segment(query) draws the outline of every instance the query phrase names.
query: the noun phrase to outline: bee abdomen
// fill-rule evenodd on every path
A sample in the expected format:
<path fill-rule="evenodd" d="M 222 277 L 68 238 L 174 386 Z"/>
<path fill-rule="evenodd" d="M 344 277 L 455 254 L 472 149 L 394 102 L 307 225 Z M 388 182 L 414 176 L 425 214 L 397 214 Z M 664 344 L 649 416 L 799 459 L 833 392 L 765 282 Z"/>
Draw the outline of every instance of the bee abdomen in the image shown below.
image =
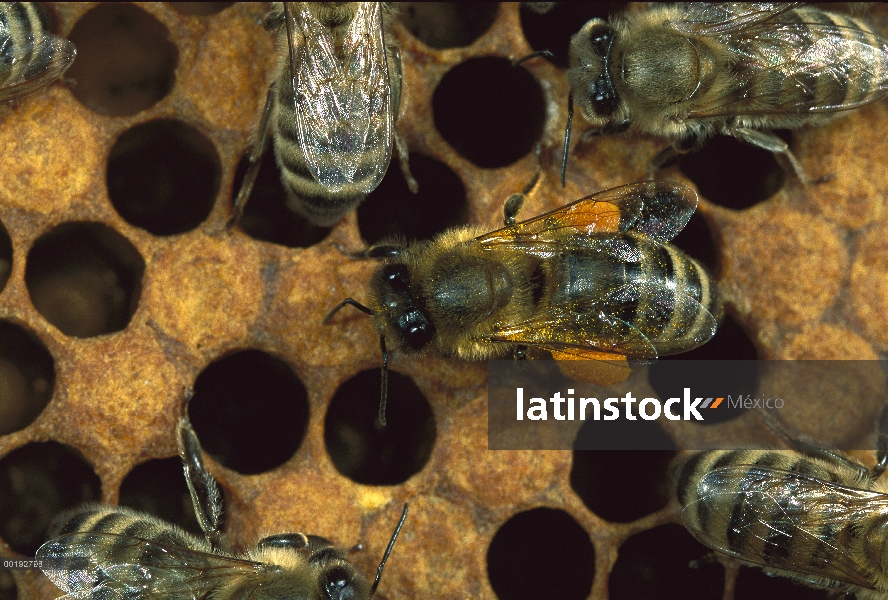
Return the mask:
<path fill-rule="evenodd" d="M 27 56 L 43 38 L 43 34 L 49 30 L 49 23 L 46 15 L 37 3 L 0 3 L 0 87 L 7 81 L 19 79 L 22 75 L 31 71 L 39 72 L 45 70 L 53 55 L 47 52 L 37 52 L 32 54 L 29 61 L 23 61 L 22 57 Z"/>

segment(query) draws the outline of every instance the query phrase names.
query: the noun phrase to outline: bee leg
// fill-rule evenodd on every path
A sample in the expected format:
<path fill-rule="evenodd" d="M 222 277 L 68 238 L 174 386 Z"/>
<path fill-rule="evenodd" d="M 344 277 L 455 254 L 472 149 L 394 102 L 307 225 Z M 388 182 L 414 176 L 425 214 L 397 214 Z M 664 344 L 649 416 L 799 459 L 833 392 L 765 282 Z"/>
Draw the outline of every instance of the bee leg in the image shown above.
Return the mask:
<path fill-rule="evenodd" d="M 809 184 L 813 182 L 807 177 L 801 164 L 791 151 L 785 141 L 772 133 L 745 128 L 733 128 L 728 130 L 730 134 L 753 145 L 764 149 L 776 154 L 784 156 L 789 163 L 797 177 L 804 184 Z"/>
<path fill-rule="evenodd" d="M 541 149 L 538 145 L 535 152 L 539 163 L 536 172 L 522 190 L 521 192 L 513 194 L 508 198 L 504 204 L 504 225 L 508 227 L 516 223 L 516 217 L 523 205 L 526 196 L 530 194 L 539 182 L 542 170 L 541 161 Z"/>
<path fill-rule="evenodd" d="M 250 151 L 248 167 L 240 189 L 232 207 L 232 214 L 226 225 L 229 229 L 238 223 L 254 186 L 265 150 L 268 143 L 271 110 L 273 102 L 273 87 L 269 87 L 265 104 L 258 131 L 258 138 Z"/>
<path fill-rule="evenodd" d="M 671 167 L 678 163 L 682 157 L 690 151 L 697 143 L 697 139 L 692 137 L 677 141 L 663 149 L 651 159 L 649 166 L 648 179 L 654 180 L 654 173 L 658 170 Z"/>
<path fill-rule="evenodd" d="M 396 128 L 393 128 L 393 135 L 395 146 L 399 159 L 401 170 L 409 190 L 414 194 L 418 193 L 418 183 L 412 175 L 409 164 L 409 151 L 402 137 Z"/>
<path fill-rule="evenodd" d="M 186 480 L 198 522 L 208 541 L 214 549 L 224 549 L 227 545 L 225 537 L 221 530 L 222 498 L 216 481 L 210 473 L 205 468 L 198 439 L 187 417 L 183 417 L 178 423 L 177 434 L 179 453 L 182 460 Z"/>

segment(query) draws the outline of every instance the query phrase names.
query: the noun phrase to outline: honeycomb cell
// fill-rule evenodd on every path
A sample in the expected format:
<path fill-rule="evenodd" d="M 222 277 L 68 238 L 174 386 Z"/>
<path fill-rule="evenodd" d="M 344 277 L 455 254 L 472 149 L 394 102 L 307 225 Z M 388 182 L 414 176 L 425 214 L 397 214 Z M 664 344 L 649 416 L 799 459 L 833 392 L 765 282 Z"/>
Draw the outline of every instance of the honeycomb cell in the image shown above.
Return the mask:
<path fill-rule="evenodd" d="M 276 468 L 291 458 L 299 447 L 305 435 L 309 412 L 307 393 L 304 386 L 289 366 L 279 359 L 259 350 L 243 350 L 228 355 L 208 365 L 197 378 L 194 387 L 194 396 L 189 405 L 189 416 L 203 449 L 226 467 L 243 474 L 261 473 Z"/>
<path fill-rule="evenodd" d="M 0 572 L 0 600 L 16 600 L 18 596 L 18 589 L 12 574 L 8 569 L 2 569 Z"/>
<path fill-rule="evenodd" d="M 702 264 L 714 278 L 718 270 L 718 258 L 712 230 L 704 217 L 697 211 L 691 217 L 687 224 L 671 242 L 671 243 Z"/>
<path fill-rule="evenodd" d="M 419 185 L 419 191 L 416 195 L 409 191 L 403 175 L 397 165 L 391 165 L 381 184 L 358 208 L 358 223 L 363 240 L 372 245 L 384 239 L 399 236 L 408 240 L 427 240 L 450 228 L 465 223 L 467 216 L 466 193 L 465 188 L 458 176 L 445 164 L 437 160 L 414 152 L 410 157 L 411 170 Z"/>
<path fill-rule="evenodd" d="M 169 4 L 176 10 L 184 14 L 196 16 L 209 16 L 217 14 L 234 4 L 233 2 L 170 2 Z"/>
<path fill-rule="evenodd" d="M 789 598 L 796 600 L 826 600 L 835 599 L 834 595 L 825 590 L 819 590 L 804 586 L 786 578 L 769 576 L 760 569 L 742 566 L 739 571 L 735 586 L 734 600 L 782 600 Z"/>
<path fill-rule="evenodd" d="M 443 137 L 461 155 L 481 168 L 496 168 L 510 165 L 532 150 L 542 134 L 545 118 L 545 104 L 540 85 L 526 69 L 512 66 L 510 61 L 497 57 L 479 57 L 464 61 L 446 73 L 435 90 L 432 99 L 435 126 Z"/>
<path fill-rule="evenodd" d="M 542 598 L 558 598 L 562 600 L 583 600 L 589 595 L 594 575 L 595 553 L 589 536 L 572 517 L 563 511 L 549 508 L 537 508 L 514 515 L 500 527 L 490 543 L 487 556 L 488 575 L 492 588 L 500 600 L 536 600 Z"/>
<path fill-rule="evenodd" d="M 722 566 L 705 558 L 711 551 L 698 542 L 681 525 L 667 524 L 633 535 L 620 546 L 620 553 L 609 578 L 609 600 L 626 600 L 686 598 L 718 598 L 722 596 L 723 578 Z M 692 561 L 696 568 L 690 566 Z"/>
<path fill-rule="evenodd" d="M 525 3 L 521 7 L 520 14 L 522 30 L 530 46 L 536 51 L 547 50 L 553 54 L 551 62 L 562 68 L 567 68 L 569 61 L 569 42 L 585 23 L 594 18 L 607 19 L 612 15 L 621 13 L 625 7 L 626 3 L 613 2 L 577 3 L 562 2 L 554 3 Z M 535 9 L 534 4 L 554 4 L 548 11 L 540 12 Z"/>
<path fill-rule="evenodd" d="M 469 46 L 485 32 L 494 22 L 498 9 L 498 3 L 459 3 L 437 2 L 406 2 L 399 5 L 399 18 L 412 35 L 431 48 L 439 49 Z"/>
<path fill-rule="evenodd" d="M 77 451 L 59 443 L 50 441 L 28 444 L 13 451 L 0 460 L 0 535 L 13 550 L 27 556 L 33 556 L 39 546 L 45 541 L 48 528 L 53 518 L 63 510 L 76 507 L 86 502 L 99 500 L 101 482 L 90 466 Z"/>
<path fill-rule="evenodd" d="M 11 239 L 2 222 L 0 222 L 0 292 L 1 294 L 11 274 L 13 254 L 13 249 Z"/>
<path fill-rule="evenodd" d="M 164 459 L 155 459 L 136 466 L 126 477 L 121 484 L 119 494 L 119 504 L 163 519 L 197 535 L 203 535 L 195 515 L 193 505 L 185 479 L 182 462 L 178 456 Z"/>
<path fill-rule="evenodd" d="M 610 451 L 574 450 L 569 484 L 588 508 L 597 515 L 609 521 L 622 523 L 632 521 L 664 507 L 669 499 L 670 487 L 668 475 L 669 463 L 675 455 L 674 451 L 659 450 L 643 451 Z M 620 490 L 616 495 L 613 490 Z"/>
<path fill-rule="evenodd" d="M 332 228 L 316 226 L 287 208 L 287 193 L 282 185 L 274 154 L 269 148 L 263 155 L 256 179 L 238 225 L 251 238 L 274 243 L 293 248 L 304 248 L 318 243 L 328 235 Z M 249 164 L 248 155 L 242 158 L 236 170 L 232 190 L 234 202 L 240 189 Z"/>
<path fill-rule="evenodd" d="M 163 24 L 143 10 L 129 3 L 99 4 L 82 16 L 72 29 L 69 38 L 77 47 L 77 58 L 65 75 L 78 83 L 71 89 L 75 97 L 88 108 L 103 115 L 116 116 L 132 115 L 148 108 L 164 98 L 173 88 L 178 57 L 177 46 L 168 39 L 169 31 Z"/>
<path fill-rule="evenodd" d="M 701 195 L 715 204 L 734 209 L 747 208 L 771 197 L 781 189 L 788 173 L 778 162 L 773 153 L 729 136 L 717 135 L 708 139 L 699 147 L 682 157 L 679 164 L 682 172 L 696 184 Z M 791 144 L 792 134 L 785 130 L 776 130 L 775 134 Z"/>
<path fill-rule="evenodd" d="M 196 228 L 209 214 L 219 190 L 221 175 L 221 162 L 213 143 L 193 127 L 177 120 L 154 120 L 136 126 L 121 134 L 109 152 L 107 170 L 108 195 L 114 208 L 129 223 L 160 236 L 182 233 Z"/>
<path fill-rule="evenodd" d="M 434 416 L 429 403 L 410 378 L 389 370 L 386 418 L 387 424 L 383 428 L 378 421 L 380 380 L 380 370 L 373 369 L 361 372 L 341 385 L 331 401 L 325 418 L 324 439 L 327 450 L 337 470 L 357 483 L 369 485 L 394 485 L 402 483 L 421 470 L 427 463 L 435 443 L 436 431 Z"/>
<path fill-rule="evenodd" d="M 129 241 L 110 227 L 100 223 L 74 222 L 62 224 L 40 237 L 34 244 L 27 257 L 25 279 L 32 303 L 44 317 L 66 335 L 77 337 L 91 337 L 122 330 L 126 327 L 138 304 L 145 266 L 143 259 Z"/>
<path fill-rule="evenodd" d="M 0 435 L 4 435 L 24 428 L 34 421 L 49 402 L 53 392 L 55 381 L 55 373 L 54 360 L 44 345 L 38 339 L 16 324 L 0 320 Z"/>

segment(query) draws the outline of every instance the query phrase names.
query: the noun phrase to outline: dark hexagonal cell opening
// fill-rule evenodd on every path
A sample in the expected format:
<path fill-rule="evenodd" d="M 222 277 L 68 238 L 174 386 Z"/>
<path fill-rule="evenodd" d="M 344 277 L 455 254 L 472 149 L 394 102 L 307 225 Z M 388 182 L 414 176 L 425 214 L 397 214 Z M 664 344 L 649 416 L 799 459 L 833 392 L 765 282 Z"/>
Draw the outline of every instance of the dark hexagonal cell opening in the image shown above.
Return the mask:
<path fill-rule="evenodd" d="M 435 126 L 442 136 L 461 155 L 482 168 L 496 168 L 510 165 L 531 151 L 540 139 L 545 121 L 545 103 L 540 85 L 525 68 L 512 66 L 510 61 L 497 57 L 480 57 L 466 60 L 446 73 L 434 92 L 432 100 Z"/>
<path fill-rule="evenodd" d="M 783 187 L 786 178 L 795 176 L 786 172 L 773 153 L 729 136 L 718 135 L 708 139 L 698 148 L 681 158 L 679 169 L 696 184 L 701 195 L 713 203 L 732 209 L 741 209 L 750 207 L 773 196 Z M 792 135 L 789 130 L 775 130 L 775 134 L 791 145 Z"/>
<path fill-rule="evenodd" d="M 0 222 L 0 294 L 4 289 L 6 284 L 10 277 L 12 268 L 13 252 L 12 242 L 8 232 L 2 222 Z"/>
<path fill-rule="evenodd" d="M 269 146 L 263 154 L 255 182 L 238 224 L 241 229 L 251 238 L 274 243 L 293 248 L 304 248 L 318 243 L 328 235 L 332 228 L 318 226 L 313 224 L 287 207 L 287 195 L 280 178 L 280 172 L 272 150 Z M 235 175 L 232 190 L 232 203 L 239 193 L 249 164 L 249 155 L 245 155 L 239 163 Z"/>
<path fill-rule="evenodd" d="M 174 120 L 155 120 L 135 126 L 119 136 L 109 154 L 107 170 L 107 188 L 112 205 L 127 222 L 157 235 L 169 235 L 181 233 L 194 229 L 209 215 L 219 190 L 221 175 L 221 161 L 213 143 L 199 131 L 182 122 Z"/>
<path fill-rule="evenodd" d="M 190 495 L 185 479 L 182 462 L 178 456 L 165 459 L 155 459 L 136 466 L 126 477 L 121 484 L 119 494 L 119 504 L 160 518 L 167 522 L 172 523 L 198 536 L 204 536 L 197 521 Z"/>
<path fill-rule="evenodd" d="M 612 15 L 622 13 L 627 3 L 604 2 L 596 3 L 572 3 L 568 2 L 550 3 L 530 3 L 526 2 L 521 5 L 520 14 L 521 24 L 525 37 L 532 48 L 536 51 L 547 50 L 553 54 L 550 62 L 562 68 L 567 68 L 569 60 L 569 45 L 571 39 L 585 23 L 594 18 L 608 19 Z M 547 7 L 542 5 L 554 5 Z"/>
<path fill-rule="evenodd" d="M 595 450 L 574 450 L 570 478 L 570 486 L 591 511 L 605 520 L 621 523 L 630 522 L 661 509 L 667 504 L 671 491 L 671 482 L 669 478 L 669 465 L 676 452 L 668 450 L 639 450 L 617 451 Z"/>
<path fill-rule="evenodd" d="M 0 436 L 25 428 L 34 421 L 50 401 L 53 392 L 55 380 L 54 361 L 50 353 L 40 340 L 18 325 L 10 322 L 0 321 Z"/>
<path fill-rule="evenodd" d="M 381 374 L 379 368 L 361 372 L 341 385 L 330 402 L 325 419 L 324 436 L 326 448 L 337 470 L 357 483 L 368 485 L 396 485 L 402 483 L 421 470 L 429 460 L 436 438 L 436 426 L 433 412 L 428 401 L 409 377 L 389 370 L 386 418 L 387 424 L 382 427 L 378 421 L 380 381 Z"/>
<path fill-rule="evenodd" d="M 0 600 L 16 600 L 18 596 L 17 591 L 17 586 L 14 578 L 11 572 L 5 568 L 0 571 Z"/>
<path fill-rule="evenodd" d="M 259 350 L 242 350 L 223 357 L 208 365 L 197 378 L 194 388 L 194 395 L 189 405 L 189 416 L 203 449 L 226 467 L 243 474 L 256 474 L 276 468 L 291 458 L 299 447 L 306 433 L 309 415 L 308 397 L 305 387 L 290 367 L 279 359 Z"/>
<path fill-rule="evenodd" d="M 499 3 L 456 3 L 434 2 L 410 2 L 399 4 L 399 19 L 412 35 L 431 48 L 439 49 L 469 46 L 485 32 L 489 29 L 495 20 L 499 9 Z"/>
<path fill-rule="evenodd" d="M 743 566 L 740 570 L 735 586 L 734 600 L 783 600 L 789 598 L 793 600 L 834 600 L 836 596 L 828 591 L 814 589 L 800 584 L 790 579 L 766 575 L 760 568 L 751 568 Z"/>
<path fill-rule="evenodd" d="M 370 245 L 395 236 L 409 240 L 427 240 L 448 229 L 465 223 L 467 216 L 466 190 L 460 179 L 445 163 L 421 154 L 413 153 L 410 158 L 411 170 L 419 185 L 419 191 L 416 195 L 409 191 L 400 168 L 393 164 L 379 186 L 358 208 L 358 224 L 363 239 Z"/>
<path fill-rule="evenodd" d="M 209 16 L 217 14 L 234 4 L 233 2 L 169 2 L 170 6 L 181 13 L 194 16 Z"/>
<path fill-rule="evenodd" d="M 25 282 L 33 305 L 47 320 L 66 335 L 76 337 L 91 337 L 122 330 L 127 326 L 136 309 L 140 296 L 145 263 L 133 245 L 116 231 L 104 224 L 83 222 L 63 223 L 40 237 L 27 255 Z"/>
<path fill-rule="evenodd" d="M 77 46 L 77 57 L 65 76 L 77 82 L 71 89 L 78 100 L 93 111 L 110 116 L 132 115 L 148 108 L 166 96 L 173 87 L 179 51 L 169 39 L 169 31 L 157 19 L 138 7 L 127 3 L 100 4 L 83 15 L 73 28 L 68 38 Z"/>
<path fill-rule="evenodd" d="M 487 555 L 488 578 L 499 600 L 537 600 L 543 598 L 557 598 L 561 600 L 583 600 L 590 594 L 595 570 L 595 552 L 589 536 L 571 516 L 562 510 L 546 508 L 538 508 L 516 514 L 503 524 L 492 539 Z"/>
<path fill-rule="evenodd" d="M 714 284 L 719 265 L 717 249 L 712 231 L 706 218 L 697 210 L 691 217 L 687 224 L 671 242 L 671 243 L 702 264 L 707 270 Z"/>
<path fill-rule="evenodd" d="M 619 557 L 612 570 L 609 580 L 609 600 L 667 600 L 678 597 L 687 598 L 721 598 L 724 585 L 724 571 L 720 565 L 704 558 L 710 553 L 709 549 L 698 542 L 681 526 L 674 524 L 667 524 L 637 534 L 624 541 L 619 550 Z"/>
<path fill-rule="evenodd" d="M 31 557 L 45 540 L 50 523 L 61 511 L 100 499 L 101 481 L 79 452 L 56 442 L 30 443 L 15 450 L 0 460 L 0 535 L 14 551 Z"/>

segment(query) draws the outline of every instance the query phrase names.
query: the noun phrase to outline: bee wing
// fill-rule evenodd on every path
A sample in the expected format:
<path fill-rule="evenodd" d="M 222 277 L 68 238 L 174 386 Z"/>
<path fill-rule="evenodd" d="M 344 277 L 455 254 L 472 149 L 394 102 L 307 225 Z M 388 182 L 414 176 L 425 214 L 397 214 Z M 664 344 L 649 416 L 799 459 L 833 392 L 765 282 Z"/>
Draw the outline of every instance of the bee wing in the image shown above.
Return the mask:
<path fill-rule="evenodd" d="M 731 3 L 726 5 L 689 3 L 682 20 L 672 22 L 673 27 L 688 34 L 714 37 L 729 47 L 737 59 L 732 66 L 734 84 L 691 111 L 688 118 L 699 118 L 738 115 L 792 115 L 853 109 L 879 99 L 888 91 L 888 41 L 860 28 L 826 23 L 781 21 L 782 15 L 797 5 L 790 3 L 757 4 Z M 851 86 L 852 81 L 866 85 Z"/>
<path fill-rule="evenodd" d="M 4 57 L 3 65 L 0 69 L 0 101 L 5 101 L 28 94 L 50 83 L 62 75 L 75 59 L 76 51 L 74 44 L 67 40 L 45 32 L 37 39 L 31 40 L 31 49 L 17 56 L 12 50 L 12 37 L 0 35 L 0 57 Z"/>
<path fill-rule="evenodd" d="M 298 142 L 307 166 L 316 180 L 334 193 L 349 188 L 366 194 L 377 187 L 387 168 L 392 148 L 393 108 L 383 34 L 381 3 L 360 3 L 345 35 L 341 50 L 338 54 L 332 32 L 319 21 L 305 3 L 301 3 L 294 19 L 294 28 L 301 29 L 305 44 L 295 48 L 293 37 L 289 39 L 293 60 L 291 70 L 296 86 L 295 109 Z"/>
<path fill-rule="evenodd" d="M 476 242 L 487 248 L 510 247 L 541 257 L 548 257 L 558 253 L 564 248 L 567 239 L 591 236 L 597 233 L 620 232 L 635 232 L 661 245 L 673 238 L 687 223 L 697 206 L 697 194 L 686 185 L 671 181 L 651 181 L 629 184 L 600 192 L 539 216 L 489 233 L 476 238 Z"/>
<path fill-rule="evenodd" d="M 36 558 L 44 563 L 41 570 L 54 584 L 73 598 L 86 599 L 95 597 L 94 592 L 102 590 L 101 598 L 128 599 L 163 597 L 190 598 L 202 598 L 227 578 L 253 575 L 265 566 L 261 563 L 203 552 L 144 539 L 109 533 L 83 532 L 65 535 L 46 543 L 38 549 Z"/>
<path fill-rule="evenodd" d="M 865 565 L 860 564 L 844 547 L 855 534 L 848 530 L 850 524 L 865 523 L 875 516 L 888 514 L 888 494 L 853 488 L 781 469 L 748 465 L 734 465 L 713 470 L 701 479 L 696 490 L 697 500 L 683 508 L 682 518 L 687 528 L 705 545 L 746 561 L 771 568 L 815 575 L 874 589 L 874 584 Z M 716 521 L 728 530 L 728 540 L 722 540 L 699 528 L 693 510 L 698 515 L 706 514 L 706 521 L 711 525 Z"/>

